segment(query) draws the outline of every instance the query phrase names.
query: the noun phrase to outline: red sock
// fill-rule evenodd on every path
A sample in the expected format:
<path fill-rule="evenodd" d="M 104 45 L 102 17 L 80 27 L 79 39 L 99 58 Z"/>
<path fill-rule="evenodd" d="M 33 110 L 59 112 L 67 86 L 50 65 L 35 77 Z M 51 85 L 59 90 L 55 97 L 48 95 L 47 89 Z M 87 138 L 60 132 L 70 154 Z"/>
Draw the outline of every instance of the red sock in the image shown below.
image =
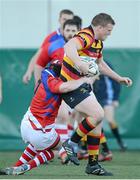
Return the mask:
<path fill-rule="evenodd" d="M 56 131 L 59 135 L 62 142 L 66 141 L 68 138 L 68 129 L 67 125 L 63 124 L 56 124 L 55 129 Z"/>
<path fill-rule="evenodd" d="M 30 165 L 30 169 L 34 168 L 40 165 L 45 163 L 45 162 L 49 161 L 54 158 L 54 154 L 51 150 L 45 151 L 46 150 L 39 152 L 34 159 L 29 162 L 28 165 Z"/>
<path fill-rule="evenodd" d="M 30 160 L 34 158 L 37 153 L 37 152 L 32 145 L 29 144 L 26 148 L 23 153 L 19 159 L 15 164 L 14 166 L 19 166 L 30 161 Z"/>
<path fill-rule="evenodd" d="M 70 124 L 67 125 L 68 129 L 68 137 L 71 137 L 74 131 L 74 127 Z"/>

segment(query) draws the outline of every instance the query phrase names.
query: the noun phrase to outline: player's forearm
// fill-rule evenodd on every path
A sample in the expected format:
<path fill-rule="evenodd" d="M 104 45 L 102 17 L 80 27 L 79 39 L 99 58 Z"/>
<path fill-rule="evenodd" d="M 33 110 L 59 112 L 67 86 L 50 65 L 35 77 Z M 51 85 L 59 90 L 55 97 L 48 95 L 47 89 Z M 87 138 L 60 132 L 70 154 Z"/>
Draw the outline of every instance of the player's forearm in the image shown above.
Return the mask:
<path fill-rule="evenodd" d="M 73 61 L 75 65 L 79 66 L 81 61 L 77 51 L 79 49 L 78 44 L 76 44 L 74 39 L 71 40 L 67 43 L 66 44 L 64 47 L 65 52 L 68 57 Z"/>
<path fill-rule="evenodd" d="M 78 80 L 72 80 L 62 83 L 59 88 L 59 92 L 62 93 L 66 93 L 74 90 L 81 86 L 82 84 L 86 82 L 86 78 L 82 78 Z"/>
<path fill-rule="evenodd" d="M 118 82 L 120 82 L 121 76 L 114 71 L 103 61 L 100 61 L 102 62 L 98 64 L 100 72 L 103 74 L 108 76 Z"/>
<path fill-rule="evenodd" d="M 36 84 L 41 77 L 41 72 L 44 68 L 36 64 L 35 63 L 34 72 L 35 84 Z"/>
<path fill-rule="evenodd" d="M 31 73 L 32 74 L 34 70 L 34 67 L 36 63 L 38 57 L 40 53 L 40 51 L 37 51 L 33 57 L 31 59 L 29 63 L 27 71 Z"/>

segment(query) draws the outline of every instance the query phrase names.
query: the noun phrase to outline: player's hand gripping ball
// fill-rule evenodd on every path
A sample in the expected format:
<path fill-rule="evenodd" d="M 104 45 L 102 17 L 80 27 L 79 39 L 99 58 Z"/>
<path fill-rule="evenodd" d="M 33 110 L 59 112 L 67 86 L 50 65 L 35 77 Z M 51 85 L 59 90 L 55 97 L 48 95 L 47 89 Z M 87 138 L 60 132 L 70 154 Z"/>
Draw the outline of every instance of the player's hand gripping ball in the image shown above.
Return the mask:
<path fill-rule="evenodd" d="M 91 77 L 97 75 L 99 75 L 100 74 L 99 69 L 97 63 L 96 63 L 94 58 L 87 56 L 80 56 L 81 60 L 86 63 L 89 63 L 89 69 L 87 74 L 86 75 L 86 76 Z"/>

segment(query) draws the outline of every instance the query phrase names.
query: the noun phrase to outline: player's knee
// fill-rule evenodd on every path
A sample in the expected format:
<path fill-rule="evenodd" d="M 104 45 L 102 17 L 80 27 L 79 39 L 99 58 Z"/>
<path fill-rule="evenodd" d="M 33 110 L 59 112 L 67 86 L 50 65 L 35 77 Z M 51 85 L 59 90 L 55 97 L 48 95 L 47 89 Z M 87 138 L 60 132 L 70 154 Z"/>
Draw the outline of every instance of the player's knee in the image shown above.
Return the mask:
<path fill-rule="evenodd" d="M 103 119 L 104 117 L 104 110 L 102 109 L 100 109 L 97 114 L 97 120 L 99 124 Z"/>

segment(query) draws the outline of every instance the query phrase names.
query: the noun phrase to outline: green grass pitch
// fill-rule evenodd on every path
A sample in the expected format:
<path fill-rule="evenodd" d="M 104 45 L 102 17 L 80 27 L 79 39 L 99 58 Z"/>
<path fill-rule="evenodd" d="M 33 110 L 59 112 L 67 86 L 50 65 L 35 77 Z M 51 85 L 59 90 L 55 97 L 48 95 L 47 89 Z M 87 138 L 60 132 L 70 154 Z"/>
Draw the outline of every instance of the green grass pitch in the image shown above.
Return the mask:
<path fill-rule="evenodd" d="M 84 171 L 87 162 L 86 160 L 82 160 L 80 166 L 76 166 L 72 164 L 65 166 L 66 165 L 61 165 L 60 160 L 56 158 L 51 162 L 47 165 L 44 165 L 30 171 L 23 175 L 17 176 L 0 176 L 0 179 L 110 179 L 140 179 L 140 151 L 130 151 L 124 152 L 114 151 L 113 154 L 113 160 L 109 162 L 100 163 L 108 170 L 111 171 L 114 175 L 115 176 L 107 177 L 102 177 L 90 175 L 86 175 Z M 18 158 L 20 156 L 21 152 L 0 152 L 0 168 L 5 168 L 3 167 L 11 166 Z"/>

